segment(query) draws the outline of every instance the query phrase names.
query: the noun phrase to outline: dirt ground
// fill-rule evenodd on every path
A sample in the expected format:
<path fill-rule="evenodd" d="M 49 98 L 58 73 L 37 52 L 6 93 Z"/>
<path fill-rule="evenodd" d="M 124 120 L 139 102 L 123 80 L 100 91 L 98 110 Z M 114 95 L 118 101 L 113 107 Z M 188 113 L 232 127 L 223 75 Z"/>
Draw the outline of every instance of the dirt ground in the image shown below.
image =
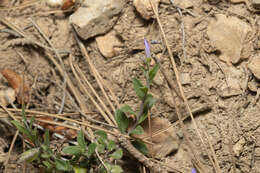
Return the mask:
<path fill-rule="evenodd" d="M 260 85 L 259 81 L 248 67 L 248 65 L 252 58 L 258 56 L 260 48 L 259 17 L 257 10 L 253 10 L 251 2 L 245 1 L 234 3 L 222 0 L 218 1 L 195 0 L 189 2 L 188 7 L 184 4 L 181 17 L 176 7 L 166 0 L 159 3 L 158 11 L 161 22 L 176 62 L 183 88 L 199 129 L 205 139 L 206 132 L 215 152 L 222 173 L 260 173 L 260 103 L 258 98 Z M 94 38 L 84 42 L 90 57 L 97 69 L 112 89 L 122 104 L 128 104 L 137 109 L 139 103 L 132 86 L 132 78 L 143 74 L 139 67 L 145 55 L 143 41 L 144 37 L 151 42 L 156 40 L 159 44 L 151 44 L 152 54 L 161 60 L 161 68 L 165 70 L 168 77 L 177 87 L 176 80 L 160 30 L 155 19 L 144 20 L 130 1 L 125 6 L 113 28 L 122 43 L 118 53 L 111 58 L 103 57 Z M 37 46 L 13 44 L 9 42 L 15 38 L 10 33 L 0 32 L 0 39 L 0 69 L 11 69 L 18 73 L 23 74 L 32 91 L 31 103 L 29 109 L 58 114 L 63 96 L 63 80 L 54 64 L 47 57 L 43 50 Z M 73 56 L 74 63 L 79 65 L 85 75 L 95 88 L 100 92 L 88 65 L 81 54 L 73 36 L 69 22 L 70 13 L 62 14 L 58 13 L 52 14 L 47 13 L 52 9 L 38 4 L 27 8 L 4 11 L 0 11 L 0 15 L 21 28 L 29 35 L 33 35 L 40 42 L 44 42 L 39 33 L 32 27 L 30 18 L 37 22 L 42 30 L 61 53 L 65 68 L 73 83 L 77 84 L 69 63 L 69 54 Z M 181 127 L 176 123 L 178 119 L 175 110 L 175 105 L 171 99 L 170 90 L 161 72 L 159 72 L 151 89 L 157 101 L 151 112 L 152 116 L 167 118 L 174 126 L 175 132 L 181 136 Z M 188 145 L 184 142 L 183 138 L 179 138 L 177 151 L 172 152 L 160 160 L 184 173 L 190 172 L 193 165 L 188 150 Z M 189 137 L 202 163 L 209 173 L 214 172 L 205 147 L 200 140 L 190 119 L 186 118 L 185 123 Z M 1 147 L 0 158 L 6 156 L 14 132 L 0 123 L 0 139 L 5 143 Z M 78 112 L 73 102 L 67 97 L 65 101 L 64 113 Z M 176 94 L 177 104 L 183 117 L 187 117 L 188 113 L 181 99 Z M 9 163 L 16 164 L 15 158 L 21 150 L 21 145 L 18 141 Z M 87 103 L 87 109 L 92 112 L 97 111 L 86 95 L 83 100 Z M 5 81 L 1 78 L 1 85 L 7 85 Z M 0 29 L 5 29 L 6 25 L 0 24 Z M 15 172 L 12 167 L 9 172 Z M 20 107 L 16 101 L 15 106 Z M 74 116 L 75 120 L 80 116 Z"/>

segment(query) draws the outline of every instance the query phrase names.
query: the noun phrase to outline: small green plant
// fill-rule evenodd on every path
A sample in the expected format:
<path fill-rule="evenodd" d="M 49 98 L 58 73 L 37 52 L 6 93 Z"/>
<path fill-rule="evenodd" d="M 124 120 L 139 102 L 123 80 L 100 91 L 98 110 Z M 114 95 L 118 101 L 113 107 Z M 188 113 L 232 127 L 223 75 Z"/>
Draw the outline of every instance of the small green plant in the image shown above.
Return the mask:
<path fill-rule="evenodd" d="M 151 66 L 151 62 L 152 60 L 150 51 L 150 47 L 148 42 L 145 38 L 144 40 L 146 56 L 146 57 L 144 61 L 144 65 L 142 66 L 141 67 L 141 71 L 142 69 L 145 79 L 145 83 L 143 84 L 139 79 L 135 78 L 133 80 L 133 87 L 137 95 L 141 102 L 139 110 L 135 111 L 128 105 L 125 105 L 121 107 L 122 108 L 116 110 L 115 118 L 119 128 L 122 133 L 128 133 L 129 135 L 134 134 L 142 134 L 144 131 L 140 124 L 145 120 L 147 119 L 148 113 L 156 102 L 156 99 L 148 92 L 150 91 L 150 87 L 159 69 L 159 65 L 157 63 L 153 66 Z M 142 141 L 138 140 L 137 140 L 132 143 L 132 144 L 144 154 L 147 154 L 148 151 L 145 145 Z M 133 126 L 129 130 L 129 120 L 127 116 L 129 114 L 134 115 L 136 119 L 136 121 Z"/>
<path fill-rule="evenodd" d="M 29 140 L 31 144 L 31 148 L 21 154 L 18 162 L 23 162 L 25 161 L 29 163 L 33 162 L 41 167 L 45 168 L 45 172 L 66 172 L 85 173 L 90 172 L 87 170 L 95 169 L 100 171 L 98 172 L 106 173 L 107 171 L 111 173 L 122 173 L 123 171 L 120 166 L 115 164 L 117 160 L 121 159 L 123 155 L 123 150 L 116 145 L 115 141 L 108 139 L 107 134 L 102 131 L 96 131 L 95 134 L 96 138 L 95 142 L 86 143 L 82 129 L 77 136 L 77 141 L 78 145 L 72 146 L 67 146 L 62 149 L 62 153 L 54 153 L 50 147 L 50 138 L 48 129 L 44 134 L 43 140 L 39 137 L 38 133 L 37 128 L 33 128 L 34 116 L 28 124 L 25 114 L 24 109 L 22 109 L 22 122 L 16 121 L 11 121 L 16 127 L 24 136 L 25 138 Z M 97 154 L 100 155 L 100 159 L 104 162 L 104 166 L 99 166 L 100 164 L 98 160 Z M 61 157 L 62 154 L 66 154 L 69 158 L 66 159 Z"/>

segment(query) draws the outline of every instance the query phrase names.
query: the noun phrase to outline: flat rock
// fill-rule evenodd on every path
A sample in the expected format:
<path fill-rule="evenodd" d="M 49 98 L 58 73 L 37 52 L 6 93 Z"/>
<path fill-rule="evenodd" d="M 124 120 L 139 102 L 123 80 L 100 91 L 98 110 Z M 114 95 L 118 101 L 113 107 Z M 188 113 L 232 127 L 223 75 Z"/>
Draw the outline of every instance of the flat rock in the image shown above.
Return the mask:
<path fill-rule="evenodd" d="M 164 118 L 156 117 L 151 119 L 151 131 L 153 135 L 152 139 L 148 139 L 155 144 L 152 146 L 148 144 L 147 145 L 149 151 L 149 155 L 159 159 L 163 158 L 170 153 L 175 151 L 178 150 L 179 144 L 180 142 L 178 136 L 176 135 L 176 131 L 169 121 L 170 120 L 168 120 Z M 135 137 L 143 139 L 143 138 L 148 137 L 149 137 L 149 128 L 148 123 L 144 123 L 143 126 L 144 130 L 144 134 L 140 135 L 135 135 Z M 161 134 L 157 132 L 162 131 Z"/>
<path fill-rule="evenodd" d="M 133 3 L 136 9 L 142 17 L 143 18 L 147 20 L 151 19 L 154 15 L 154 13 L 152 7 L 150 3 L 150 0 L 134 0 Z M 157 10 L 158 5 L 160 1 L 161 0 L 152 0 L 152 1 L 154 4 Z"/>
<path fill-rule="evenodd" d="M 242 58 L 241 54 L 243 47 L 243 42 L 246 38 L 247 35 L 251 28 L 248 24 L 239 19 L 235 17 L 226 17 L 225 15 L 219 14 L 217 15 L 216 16 L 216 20 L 212 20 L 208 26 L 207 31 L 207 33 L 210 39 L 212 45 L 218 49 L 221 53 L 219 57 L 221 60 L 226 62 L 235 64 L 239 62 Z M 243 58 L 248 58 L 248 56 L 243 56 Z"/>
<path fill-rule="evenodd" d="M 122 46 L 122 44 L 120 40 L 116 37 L 116 32 L 114 31 L 112 31 L 106 34 L 101 36 L 97 36 L 96 39 L 97 45 L 102 55 L 107 58 L 111 58 L 117 55 L 119 52 Z"/>
<path fill-rule="evenodd" d="M 5 90 L 0 90 L 0 101 L 1 105 L 6 106 L 10 105 L 12 103 L 16 100 L 15 92 L 12 88 L 8 88 Z"/>
<path fill-rule="evenodd" d="M 125 1 L 123 0 L 86 0 L 82 5 L 75 13 L 70 16 L 70 23 L 73 24 L 78 34 L 81 38 L 86 40 L 87 39 L 94 36 L 107 33 L 113 26 L 117 20 L 118 19 L 118 15 L 124 7 Z"/>
<path fill-rule="evenodd" d="M 252 0 L 252 4 L 254 8 L 260 8 L 260 0 Z"/>
<path fill-rule="evenodd" d="M 179 7 L 181 8 L 185 8 L 183 9 L 188 8 L 194 7 L 193 6 L 193 2 L 195 1 L 189 0 L 174 0 L 174 4 Z"/>
<path fill-rule="evenodd" d="M 244 139 L 243 137 L 233 146 L 233 150 L 236 157 L 237 156 L 238 157 L 241 153 L 243 150 L 243 148 L 246 143 L 245 137 Z"/>
<path fill-rule="evenodd" d="M 253 73 L 256 78 L 260 80 L 260 56 L 255 56 L 254 58 L 253 56 L 248 65 L 249 70 Z"/>

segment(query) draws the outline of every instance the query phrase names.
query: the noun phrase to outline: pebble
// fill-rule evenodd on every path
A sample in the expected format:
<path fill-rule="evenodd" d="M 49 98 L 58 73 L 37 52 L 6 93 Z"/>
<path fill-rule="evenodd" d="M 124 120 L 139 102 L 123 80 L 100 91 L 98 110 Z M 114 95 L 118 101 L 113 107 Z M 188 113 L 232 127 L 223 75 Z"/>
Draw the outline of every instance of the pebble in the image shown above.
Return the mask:
<path fill-rule="evenodd" d="M 121 48 L 120 47 L 124 46 L 123 45 L 120 40 L 116 37 L 116 35 L 115 31 L 112 31 L 108 33 L 108 34 L 96 37 L 97 47 L 98 45 L 99 50 L 103 56 L 107 58 L 111 58 L 119 54 Z"/>
<path fill-rule="evenodd" d="M 256 78 L 260 80 L 260 56 L 255 56 L 254 58 L 253 56 L 248 65 L 249 70 L 253 73 Z"/>
<path fill-rule="evenodd" d="M 207 35 L 209 36 L 210 40 L 212 46 L 217 48 L 221 53 L 219 57 L 221 60 L 227 62 L 228 64 L 231 63 L 236 64 L 241 61 L 242 58 L 248 58 L 248 56 L 241 56 L 241 52 L 243 48 L 243 43 L 248 33 L 251 29 L 249 25 L 243 21 L 235 17 L 226 17 L 226 16 L 222 14 L 218 14 L 217 16 L 216 14 L 216 20 L 212 19 L 207 29 Z"/>
<path fill-rule="evenodd" d="M 260 8 L 260 0 L 252 0 L 252 4 L 254 8 Z"/>
<path fill-rule="evenodd" d="M 86 40 L 97 35 L 105 34 L 106 33 L 113 27 L 117 20 L 119 16 L 118 14 L 120 13 L 124 6 L 125 2 L 124 0 L 87 0 L 83 2 L 82 7 L 79 8 L 75 13 L 70 16 L 70 22 L 75 28 L 78 34 L 81 38 Z"/>
<path fill-rule="evenodd" d="M 142 17 L 143 18 L 147 20 L 151 19 L 152 17 L 153 19 L 154 13 L 152 7 L 150 3 L 150 0 L 134 0 L 133 3 L 136 9 Z M 159 4 L 160 0 L 151 0 L 151 2 L 153 2 L 156 8 L 156 10 Z"/>

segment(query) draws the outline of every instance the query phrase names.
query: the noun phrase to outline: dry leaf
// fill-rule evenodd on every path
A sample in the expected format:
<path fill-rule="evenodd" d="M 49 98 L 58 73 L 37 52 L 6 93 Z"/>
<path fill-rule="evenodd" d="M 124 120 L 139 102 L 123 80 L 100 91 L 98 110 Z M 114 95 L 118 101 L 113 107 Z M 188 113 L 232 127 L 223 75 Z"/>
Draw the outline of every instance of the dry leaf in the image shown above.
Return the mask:
<path fill-rule="evenodd" d="M 155 144 L 152 146 L 147 144 L 148 149 L 149 151 L 149 155 L 153 156 L 158 159 L 163 158 L 170 153 L 177 150 L 179 146 L 179 141 L 174 129 L 170 122 L 166 119 L 164 118 L 156 117 L 151 119 L 151 130 L 152 134 L 154 134 L 159 131 L 164 130 L 166 130 L 160 133 L 157 133 L 157 135 L 153 135 L 152 139 L 148 139 Z M 140 135 L 135 135 L 133 136 L 142 139 L 146 137 L 150 137 L 149 132 L 148 122 L 145 122 L 142 126 L 144 129 L 144 134 Z"/>
<path fill-rule="evenodd" d="M 22 101 L 24 101 L 24 103 L 28 103 L 29 99 L 29 87 L 25 81 L 23 81 L 23 78 L 18 74 L 12 70 L 8 69 L 5 69 L 1 71 L 1 74 L 4 76 L 8 83 L 15 91 L 18 103 L 22 104 Z"/>
<path fill-rule="evenodd" d="M 0 90 L 0 104 L 4 106 L 8 106 L 9 104 L 14 102 L 15 100 L 15 91 L 11 88 L 9 88 L 5 90 Z"/>
<path fill-rule="evenodd" d="M 65 132 L 65 136 L 69 139 L 73 139 L 77 137 L 77 131 L 73 129 L 67 129 Z"/>

